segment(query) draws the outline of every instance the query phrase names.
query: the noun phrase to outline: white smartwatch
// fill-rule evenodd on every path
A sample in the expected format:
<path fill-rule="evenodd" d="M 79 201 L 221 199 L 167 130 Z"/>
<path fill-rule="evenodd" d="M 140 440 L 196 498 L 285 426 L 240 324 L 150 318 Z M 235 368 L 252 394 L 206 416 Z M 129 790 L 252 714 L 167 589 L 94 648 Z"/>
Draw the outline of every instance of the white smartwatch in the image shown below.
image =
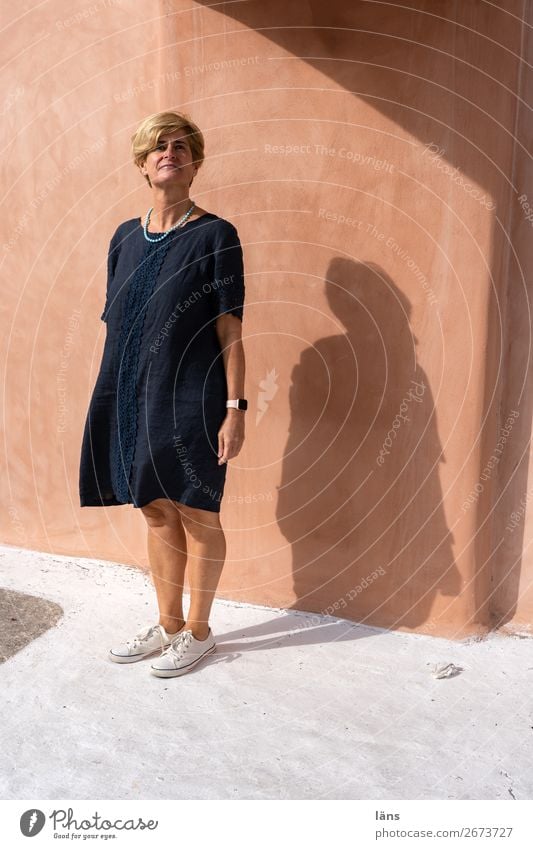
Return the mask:
<path fill-rule="evenodd" d="M 227 400 L 226 405 L 227 408 L 236 408 L 242 410 L 246 410 L 248 405 L 247 400 L 245 399 L 235 399 L 231 400 Z"/>

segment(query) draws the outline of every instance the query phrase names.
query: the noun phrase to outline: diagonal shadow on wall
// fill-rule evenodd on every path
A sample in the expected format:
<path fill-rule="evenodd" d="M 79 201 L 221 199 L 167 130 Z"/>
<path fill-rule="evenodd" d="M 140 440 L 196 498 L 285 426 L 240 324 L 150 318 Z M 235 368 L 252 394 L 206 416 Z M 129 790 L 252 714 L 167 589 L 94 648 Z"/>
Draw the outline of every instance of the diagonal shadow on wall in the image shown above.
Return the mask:
<path fill-rule="evenodd" d="M 365 101 L 423 144 L 431 143 L 440 151 L 439 158 L 496 202 L 497 213 L 493 217 L 493 256 L 485 258 L 491 274 L 484 325 L 487 343 L 486 372 L 473 378 L 484 383 L 483 415 L 476 438 L 480 440 L 482 461 L 490 458 L 509 409 L 520 409 L 520 417 L 513 431 L 513 443 L 475 506 L 477 515 L 473 617 L 488 626 L 501 624 L 514 616 L 518 596 L 524 523 L 515 529 L 511 542 L 504 529 L 510 507 L 523 501 L 527 488 L 527 463 L 518 461 L 526 455 L 531 434 L 532 390 L 527 380 L 530 340 L 528 281 L 520 267 L 510 272 L 512 253 L 506 242 L 518 215 L 513 207 L 514 195 L 525 189 L 512 183 L 516 159 L 526 150 L 518 132 L 520 111 L 529 108 L 519 100 L 526 89 L 523 57 L 533 55 L 530 26 L 533 21 L 533 9 L 518 0 L 508 0 L 498 8 L 478 0 L 465 4 L 442 0 L 430 3 L 384 3 L 304 0 L 293 3 L 234 2 L 213 7 L 229 19 L 223 32 L 224 52 L 229 54 L 232 34 L 242 28 L 252 28 L 270 42 L 271 83 L 262 90 L 280 90 L 275 70 L 294 60 L 307 63 L 332 80 L 331 90 L 353 93 L 351 123 L 357 127 L 358 101 Z M 355 448 L 354 462 L 345 470 L 339 486 L 354 486 L 355 496 L 343 510 L 331 512 L 327 472 L 324 479 L 325 543 L 351 529 L 350 547 L 356 560 L 365 560 L 365 575 L 382 560 L 409 541 L 428 512 L 421 499 L 428 469 L 435 469 L 429 484 L 431 504 L 439 500 L 436 465 L 442 460 L 433 407 L 428 403 L 410 438 L 427 427 L 425 468 L 409 469 L 409 482 L 404 493 L 410 505 L 405 524 L 395 523 L 380 540 L 367 539 L 360 521 L 386 491 L 387 478 L 395 473 L 396 456 L 367 479 L 376 445 L 364 440 L 364 424 L 376 404 L 375 364 L 360 350 L 357 410 L 348 419 L 346 450 Z M 306 459 L 296 447 L 303 434 L 296 415 L 289 437 L 280 494 L 279 523 L 294 549 L 294 582 L 298 609 L 314 609 L 312 586 L 321 587 L 328 579 L 320 549 L 321 530 L 309 535 L 302 512 L 294 509 L 308 493 L 284 486 L 287 481 L 305 480 Z M 346 301 L 342 311 L 347 337 L 323 339 L 303 355 L 293 374 L 292 405 L 315 369 L 317 352 L 331 362 L 348 340 L 355 345 L 365 293 L 355 307 Z M 433 519 L 428 540 L 436 545 L 426 565 L 418 553 L 413 569 L 428 568 L 428 583 L 453 594 L 459 592 L 458 575 L 451 559 L 450 538 L 441 508 Z M 416 375 L 423 378 L 405 334 L 406 325 L 396 324 L 399 334 L 393 360 L 399 381 L 384 401 L 388 415 L 394 410 L 400 386 Z M 397 580 L 396 593 L 404 593 L 395 627 L 426 622 L 432 597 L 414 598 L 405 575 Z M 384 272 L 338 260 L 328 271 L 350 296 L 372 274 L 383 281 Z M 337 293 L 329 299 L 335 312 L 344 297 Z M 513 347 L 509 340 L 518 336 L 525 340 L 521 347 Z M 379 580 L 375 584 L 376 612 L 380 605 Z M 507 301 L 513 298 L 512 333 Z M 332 409 L 344 399 L 331 398 Z M 396 289 L 389 279 L 389 293 Z M 197 6 L 213 4 L 199 0 Z M 380 430 L 379 417 L 374 440 Z"/>

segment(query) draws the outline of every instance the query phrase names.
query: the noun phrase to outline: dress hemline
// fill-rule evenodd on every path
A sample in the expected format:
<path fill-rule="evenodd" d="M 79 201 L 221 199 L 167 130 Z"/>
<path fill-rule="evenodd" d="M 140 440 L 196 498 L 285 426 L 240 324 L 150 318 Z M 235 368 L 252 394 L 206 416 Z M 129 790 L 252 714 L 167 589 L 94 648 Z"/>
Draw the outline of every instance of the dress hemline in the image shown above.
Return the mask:
<path fill-rule="evenodd" d="M 211 512 L 220 512 L 220 501 L 217 506 L 213 501 L 213 506 L 209 507 L 205 506 L 201 506 L 191 501 L 191 499 L 182 497 L 176 498 L 169 495 L 162 495 L 158 493 L 147 499 L 138 502 L 111 500 L 105 502 L 98 498 L 92 495 L 86 495 L 80 494 L 80 507 L 101 507 L 124 506 L 131 506 L 139 509 L 146 506 L 156 499 L 164 499 L 178 502 L 186 506 Z"/>

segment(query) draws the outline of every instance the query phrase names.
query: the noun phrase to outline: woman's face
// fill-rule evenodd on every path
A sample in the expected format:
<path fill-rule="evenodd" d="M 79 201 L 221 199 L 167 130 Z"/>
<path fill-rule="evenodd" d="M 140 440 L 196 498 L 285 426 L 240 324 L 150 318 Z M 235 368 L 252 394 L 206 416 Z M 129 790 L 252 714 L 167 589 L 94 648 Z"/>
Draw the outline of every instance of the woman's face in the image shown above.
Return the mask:
<path fill-rule="evenodd" d="M 178 184 L 188 190 L 190 184 L 198 169 L 197 164 L 193 163 L 193 159 L 186 132 L 185 130 L 178 130 L 161 136 L 157 147 L 147 155 L 146 159 L 141 168 L 141 172 L 149 177 L 152 187 L 161 187 Z"/>

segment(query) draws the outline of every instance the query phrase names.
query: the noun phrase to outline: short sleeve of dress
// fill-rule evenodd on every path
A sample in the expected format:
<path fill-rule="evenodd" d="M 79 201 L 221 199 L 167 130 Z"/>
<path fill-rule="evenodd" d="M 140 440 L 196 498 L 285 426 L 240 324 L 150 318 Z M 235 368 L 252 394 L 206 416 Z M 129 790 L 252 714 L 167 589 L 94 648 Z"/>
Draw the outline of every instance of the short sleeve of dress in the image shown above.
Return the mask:
<path fill-rule="evenodd" d="M 216 235 L 214 249 L 214 278 L 212 282 L 212 303 L 215 317 L 228 312 L 236 316 L 242 321 L 245 293 L 243 258 L 243 252 L 237 230 L 230 222 L 224 222 L 225 226 L 220 228 Z"/>
<path fill-rule="evenodd" d="M 115 271 L 118 254 L 120 249 L 119 226 L 117 228 L 110 241 L 108 250 L 107 267 L 107 278 L 105 302 L 103 311 L 100 317 L 102 321 L 106 322 L 110 299 L 110 289 Z"/>

